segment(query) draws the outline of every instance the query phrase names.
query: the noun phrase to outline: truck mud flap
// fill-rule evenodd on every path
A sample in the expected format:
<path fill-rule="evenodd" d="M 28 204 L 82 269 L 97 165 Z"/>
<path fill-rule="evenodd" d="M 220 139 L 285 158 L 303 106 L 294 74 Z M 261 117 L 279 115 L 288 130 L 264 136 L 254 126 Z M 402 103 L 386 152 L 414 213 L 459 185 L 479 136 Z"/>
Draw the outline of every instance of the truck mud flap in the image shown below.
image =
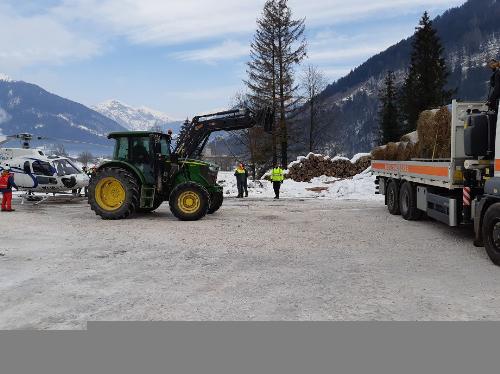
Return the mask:
<path fill-rule="evenodd" d="M 444 223 L 455 228 L 458 224 L 457 219 L 457 199 L 452 199 L 438 195 L 427 193 L 427 215 L 432 218 Z"/>

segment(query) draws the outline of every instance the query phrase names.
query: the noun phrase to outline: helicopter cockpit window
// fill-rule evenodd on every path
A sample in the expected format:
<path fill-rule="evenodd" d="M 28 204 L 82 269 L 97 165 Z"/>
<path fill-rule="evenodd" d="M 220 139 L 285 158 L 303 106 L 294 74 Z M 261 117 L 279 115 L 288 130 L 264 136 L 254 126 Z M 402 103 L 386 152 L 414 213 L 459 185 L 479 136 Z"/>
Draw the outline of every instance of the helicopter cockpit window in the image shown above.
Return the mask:
<path fill-rule="evenodd" d="M 71 175 L 80 173 L 79 169 L 75 166 L 68 160 L 64 159 L 60 160 L 54 160 L 53 162 L 57 172 L 58 176 Z"/>
<path fill-rule="evenodd" d="M 23 169 L 26 174 L 30 174 L 31 172 L 30 163 L 29 161 L 25 161 L 23 167 Z"/>
<path fill-rule="evenodd" d="M 52 167 L 48 162 L 42 161 L 34 161 L 32 164 L 33 173 L 36 175 L 48 176 L 52 176 L 54 173 L 54 171 Z"/>

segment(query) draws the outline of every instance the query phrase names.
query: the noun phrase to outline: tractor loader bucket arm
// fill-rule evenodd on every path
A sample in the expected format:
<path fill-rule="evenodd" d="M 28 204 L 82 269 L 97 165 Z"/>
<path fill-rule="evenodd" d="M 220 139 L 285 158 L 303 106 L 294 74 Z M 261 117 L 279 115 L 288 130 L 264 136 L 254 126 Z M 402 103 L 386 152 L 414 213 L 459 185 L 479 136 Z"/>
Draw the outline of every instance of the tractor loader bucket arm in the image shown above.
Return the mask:
<path fill-rule="evenodd" d="M 194 117 L 192 121 L 186 124 L 180 134 L 174 152 L 181 158 L 196 158 L 200 156 L 211 134 L 218 131 L 233 131 L 251 128 L 258 125 L 263 126 L 266 132 L 271 132 L 273 127 L 274 115 L 270 109 L 261 110 L 255 113 L 247 109 L 238 109 L 199 116 Z"/>

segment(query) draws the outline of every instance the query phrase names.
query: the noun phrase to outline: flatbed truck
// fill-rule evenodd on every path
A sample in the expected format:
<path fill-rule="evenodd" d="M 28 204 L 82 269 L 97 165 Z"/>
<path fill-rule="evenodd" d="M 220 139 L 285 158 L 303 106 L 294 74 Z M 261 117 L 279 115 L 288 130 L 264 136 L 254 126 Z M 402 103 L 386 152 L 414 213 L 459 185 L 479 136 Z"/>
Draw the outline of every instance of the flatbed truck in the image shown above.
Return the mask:
<path fill-rule="evenodd" d="M 425 216 L 453 227 L 464 225 L 473 225 L 475 235 L 474 246 L 484 247 L 493 263 L 500 267 L 500 119 L 495 113 L 487 111 L 485 103 L 453 101 L 451 107 L 451 154 L 449 159 L 413 159 L 409 161 L 372 160 L 372 170 L 376 178 L 376 193 L 384 195 L 389 212 L 394 215 L 400 215 L 406 220 L 413 221 L 418 220 Z"/>

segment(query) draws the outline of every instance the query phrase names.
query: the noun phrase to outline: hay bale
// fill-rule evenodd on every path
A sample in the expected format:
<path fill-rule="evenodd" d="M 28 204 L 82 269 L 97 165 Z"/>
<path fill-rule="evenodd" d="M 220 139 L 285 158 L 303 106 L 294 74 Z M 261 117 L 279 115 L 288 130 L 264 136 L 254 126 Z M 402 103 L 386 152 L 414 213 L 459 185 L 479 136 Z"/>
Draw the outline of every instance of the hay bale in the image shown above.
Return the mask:
<path fill-rule="evenodd" d="M 373 159 L 376 160 L 385 160 L 386 158 L 386 146 L 381 146 L 373 149 L 371 153 Z"/>
<path fill-rule="evenodd" d="M 385 155 L 385 160 L 394 161 L 397 159 L 397 155 L 399 144 L 400 143 L 391 143 L 393 142 L 386 144 Z"/>
<path fill-rule="evenodd" d="M 451 155 L 451 114 L 446 106 L 436 110 L 422 112 L 419 118 L 417 125 L 418 139 L 417 152 L 418 158 L 449 158 Z"/>

